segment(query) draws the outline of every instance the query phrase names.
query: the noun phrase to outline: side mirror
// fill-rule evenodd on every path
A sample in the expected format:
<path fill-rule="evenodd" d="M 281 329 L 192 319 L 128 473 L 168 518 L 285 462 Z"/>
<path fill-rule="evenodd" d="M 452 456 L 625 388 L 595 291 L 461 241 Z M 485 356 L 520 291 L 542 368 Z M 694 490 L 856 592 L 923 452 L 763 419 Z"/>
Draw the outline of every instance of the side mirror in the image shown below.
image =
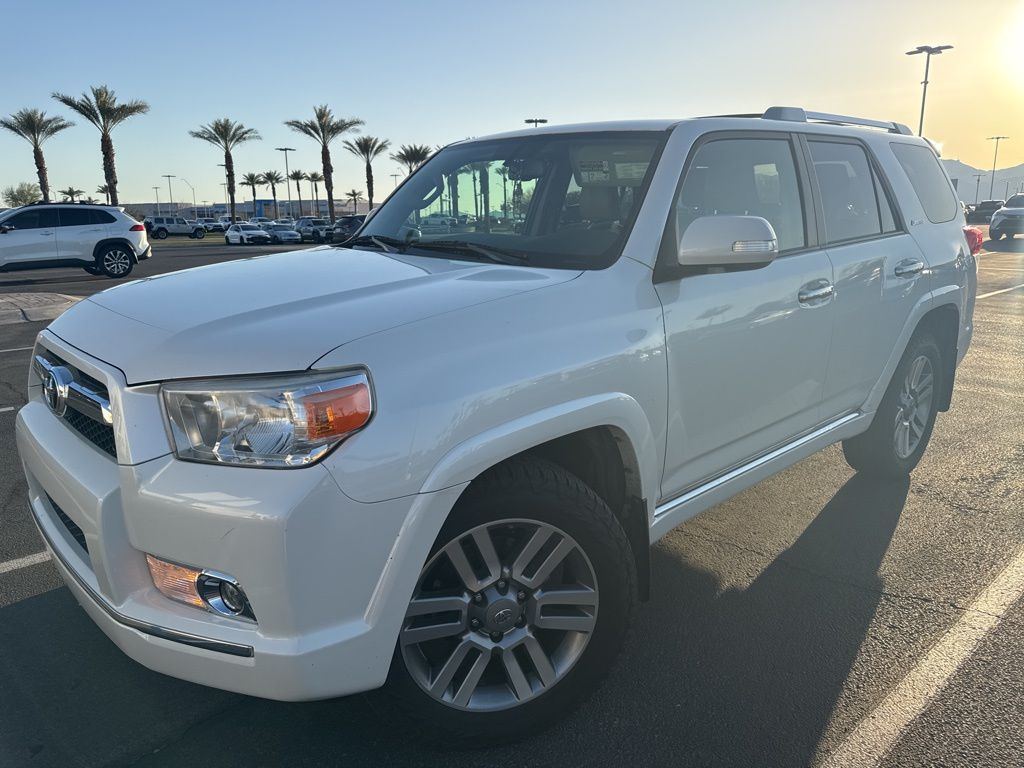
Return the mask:
<path fill-rule="evenodd" d="M 0 225 L 0 234 L 5 234 L 10 231 L 14 229 L 16 229 L 12 226 L 4 225 Z"/>
<path fill-rule="evenodd" d="M 778 255 L 778 240 L 772 225 L 764 218 L 754 216 L 722 215 L 700 217 L 691 222 L 680 239 L 678 254 L 678 263 L 683 266 L 726 267 L 743 266 L 753 268 L 768 265 Z"/>

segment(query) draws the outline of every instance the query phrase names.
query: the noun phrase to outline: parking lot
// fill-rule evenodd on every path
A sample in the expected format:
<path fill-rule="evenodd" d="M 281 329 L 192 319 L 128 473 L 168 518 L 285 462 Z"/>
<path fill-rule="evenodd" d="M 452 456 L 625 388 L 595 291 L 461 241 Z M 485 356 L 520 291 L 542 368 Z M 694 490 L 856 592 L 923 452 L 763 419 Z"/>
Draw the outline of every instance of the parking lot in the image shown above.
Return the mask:
<path fill-rule="evenodd" d="M 1024 638 L 1024 393 L 1024 238 L 985 243 L 980 265 L 974 344 L 958 375 L 952 411 L 939 417 L 928 453 L 908 483 L 880 484 L 856 477 L 833 446 L 717 507 L 669 534 L 654 549 L 652 600 L 639 608 L 623 657 L 604 686 L 582 709 L 539 737 L 507 748 L 439 753 L 409 740 L 399 724 L 379 718 L 372 706 L 374 694 L 309 704 L 281 704 L 234 695 L 163 677 L 129 660 L 96 628 L 63 586 L 31 521 L 13 433 L 15 411 L 25 400 L 25 375 L 33 339 L 46 321 L 0 324 L 0 627 L 0 766 L 210 765 L 479 766 L 609 765 L 736 766 L 872 765 L 899 766 L 1007 766 L 1024 764 L 1024 669 L 1018 661 Z M 133 278 L 283 250 L 280 246 L 230 247 L 218 242 L 159 242 Z M 76 269 L 0 274 L 0 294 L 47 292 L 84 297 L 115 284 Z"/>

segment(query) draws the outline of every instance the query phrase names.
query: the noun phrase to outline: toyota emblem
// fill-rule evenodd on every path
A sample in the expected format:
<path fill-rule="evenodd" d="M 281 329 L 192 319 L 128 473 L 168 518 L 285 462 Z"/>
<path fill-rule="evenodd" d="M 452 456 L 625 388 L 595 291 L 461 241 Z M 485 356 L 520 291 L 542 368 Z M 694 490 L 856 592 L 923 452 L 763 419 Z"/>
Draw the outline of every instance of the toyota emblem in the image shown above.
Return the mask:
<path fill-rule="evenodd" d="M 63 366 L 54 366 L 49 369 L 43 382 L 43 396 L 48 406 L 54 414 L 59 417 L 63 416 L 66 410 L 69 385 L 74 382 L 74 377 L 70 370 Z"/>

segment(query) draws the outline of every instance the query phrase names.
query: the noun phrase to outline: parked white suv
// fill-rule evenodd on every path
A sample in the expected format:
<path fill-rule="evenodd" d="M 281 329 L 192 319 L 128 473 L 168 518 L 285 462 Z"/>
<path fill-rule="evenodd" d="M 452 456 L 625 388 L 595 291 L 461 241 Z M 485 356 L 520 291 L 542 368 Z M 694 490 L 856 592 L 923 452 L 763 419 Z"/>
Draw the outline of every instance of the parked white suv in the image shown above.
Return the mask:
<path fill-rule="evenodd" d="M 65 313 L 37 338 L 27 404 L 17 415 L 17 437 L 35 520 L 73 594 L 108 636 L 130 656 L 160 672 L 216 687 L 282 700 L 318 699 L 388 686 L 387 700 L 437 737 L 457 735 L 459 745 L 505 741 L 558 720 L 595 687 L 617 655 L 633 604 L 648 594 L 650 544 L 701 511 L 839 440 L 852 467 L 879 476 L 904 476 L 920 461 L 938 413 L 949 408 L 956 368 L 971 340 L 977 271 L 953 188 L 931 147 L 902 126 L 774 107 L 761 118 L 726 117 L 540 128 L 449 145 L 417 169 L 347 244 L 209 266 L 99 294 Z M 476 182 L 486 210 L 507 189 L 513 227 L 482 221 L 471 231 L 427 236 L 416 223 L 473 195 Z"/>
<path fill-rule="evenodd" d="M 185 235 L 194 239 L 204 239 L 207 230 L 204 224 L 195 221 L 191 222 L 182 217 L 170 216 L 155 216 L 146 218 L 144 222 L 152 236 L 157 239 L 165 239 L 171 235 Z"/>
<path fill-rule="evenodd" d="M 125 213 L 123 208 L 85 204 L 66 204 L 36 203 L 0 213 L 0 271 L 71 266 L 81 267 L 91 274 L 119 278 L 127 277 L 138 262 L 149 258 L 151 251 L 144 226 Z"/>
<path fill-rule="evenodd" d="M 1015 234 L 1024 234 L 1024 194 L 1017 193 L 1012 196 L 991 216 L 989 234 L 992 241 L 999 241 L 1004 235 L 1011 240 Z"/>

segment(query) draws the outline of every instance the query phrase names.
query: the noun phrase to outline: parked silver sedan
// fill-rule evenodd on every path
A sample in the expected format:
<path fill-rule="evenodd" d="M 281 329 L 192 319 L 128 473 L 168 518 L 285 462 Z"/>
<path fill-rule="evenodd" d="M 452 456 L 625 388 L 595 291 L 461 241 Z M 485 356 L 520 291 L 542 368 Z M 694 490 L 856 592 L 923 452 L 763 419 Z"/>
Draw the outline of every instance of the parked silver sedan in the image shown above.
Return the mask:
<path fill-rule="evenodd" d="M 265 224 L 262 228 L 270 237 L 271 243 L 278 244 L 301 243 L 302 239 L 301 235 L 289 225 L 285 224 Z"/>

